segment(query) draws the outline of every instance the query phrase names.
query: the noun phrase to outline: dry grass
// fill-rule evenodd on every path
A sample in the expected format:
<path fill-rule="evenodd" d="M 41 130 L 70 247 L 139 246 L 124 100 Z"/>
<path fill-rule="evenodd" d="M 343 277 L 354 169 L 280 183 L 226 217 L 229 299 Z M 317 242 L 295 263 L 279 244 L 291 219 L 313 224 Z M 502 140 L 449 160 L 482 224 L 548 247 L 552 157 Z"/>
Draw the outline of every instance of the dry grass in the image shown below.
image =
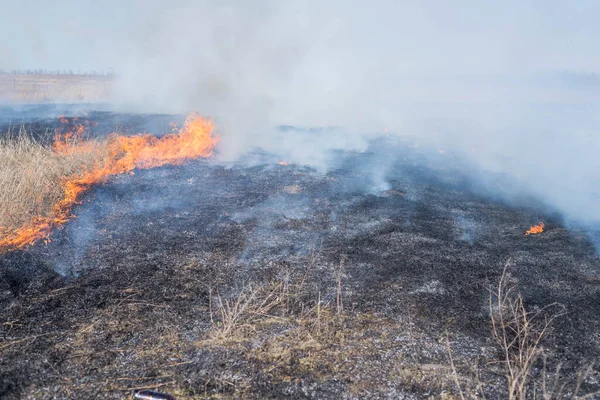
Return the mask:
<path fill-rule="evenodd" d="M 326 293 L 316 292 L 306 284 L 306 278 L 313 266 L 308 267 L 305 276 L 287 277 L 258 286 L 247 286 L 225 301 L 218 295 L 211 312 L 215 317 L 212 337 L 199 345 L 225 346 L 243 351 L 246 357 L 262 366 L 262 372 L 273 382 L 289 382 L 294 379 L 339 380 L 347 382 L 351 393 L 358 396 L 384 395 L 381 386 L 381 376 L 404 387 L 416 386 L 447 399 L 466 399 L 494 398 L 501 394 L 503 398 L 515 400 L 591 399 L 600 396 L 600 392 L 586 392 L 584 383 L 594 381 L 594 363 L 589 363 L 577 371 L 563 372 L 557 360 L 547 363 L 553 354 L 544 347 L 546 340 L 551 340 L 553 323 L 558 318 L 565 315 L 565 307 L 556 303 L 529 312 L 508 271 L 510 260 L 499 281 L 490 291 L 489 302 L 491 337 L 500 358 L 490 353 L 483 358 L 460 356 L 461 369 L 452 352 L 448 334 L 445 339 L 448 358 L 447 363 L 436 360 L 435 353 L 429 353 L 430 362 L 424 363 L 415 354 L 415 349 L 394 343 L 394 338 L 409 329 L 406 321 L 395 321 L 376 314 L 345 310 L 343 305 L 346 295 L 343 256 L 339 265 L 332 268 L 331 281 Z M 428 341 L 422 332 L 411 337 L 410 342 Z M 433 347 L 442 347 L 443 340 L 437 340 Z"/>
<path fill-rule="evenodd" d="M 25 103 L 66 102 L 70 103 L 85 102 L 104 102 L 110 100 L 114 81 L 113 76 L 72 74 L 49 74 L 45 73 L 33 74 L 12 74 L 0 73 L 0 102 L 19 103 Z"/>
<path fill-rule="evenodd" d="M 0 144 L 0 227 L 10 231 L 20 227 L 37 217 L 52 217 L 53 207 L 64 195 L 63 183 L 70 176 L 80 173 L 104 156 L 105 146 L 100 142 L 94 142 L 94 146 L 90 147 L 91 151 L 68 154 L 59 154 L 53 151 L 49 146 L 44 145 L 33 139 L 22 126 L 18 132 L 3 135 Z"/>
<path fill-rule="evenodd" d="M 329 284 L 317 288 L 310 276 L 317 267 L 310 262 L 306 270 L 290 275 L 282 273 L 279 278 L 262 284 L 247 285 L 224 298 L 216 291 L 210 309 L 213 321 L 213 327 L 207 338 L 196 343 L 199 348 L 225 348 L 243 352 L 245 359 L 258 368 L 259 375 L 275 385 L 301 381 L 316 382 L 344 382 L 352 396 L 359 398 L 390 396 L 393 391 L 387 384 L 422 388 L 433 393 L 447 394 L 453 383 L 451 369 L 442 363 L 444 359 L 444 345 L 423 332 L 407 319 L 391 319 L 379 314 L 353 310 L 345 302 L 349 297 L 343 256 L 338 265 L 331 267 Z M 422 354 L 432 355 L 432 359 L 425 363 L 420 360 Z"/>

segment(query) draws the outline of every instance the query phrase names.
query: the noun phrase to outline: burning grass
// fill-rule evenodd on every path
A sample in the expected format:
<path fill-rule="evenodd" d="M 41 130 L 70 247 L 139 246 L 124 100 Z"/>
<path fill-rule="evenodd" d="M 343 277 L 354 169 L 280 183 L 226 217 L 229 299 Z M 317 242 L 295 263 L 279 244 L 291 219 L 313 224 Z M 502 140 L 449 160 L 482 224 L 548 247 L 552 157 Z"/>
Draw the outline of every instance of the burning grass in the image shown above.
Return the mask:
<path fill-rule="evenodd" d="M 15 232 L 37 222 L 48 221 L 57 217 L 56 206 L 64 197 L 65 182 L 68 177 L 79 175 L 96 164 L 104 161 L 107 155 L 106 141 L 89 141 L 87 151 L 83 152 L 57 152 L 35 140 L 22 127 L 17 135 L 8 135 L 0 141 L 0 210 L 0 249 L 12 242 L 10 232 Z M 39 234 L 23 238 L 25 242 L 32 240 L 39 236 L 43 236 L 48 227 L 39 225 Z"/>
<path fill-rule="evenodd" d="M 526 236 L 533 235 L 541 234 L 544 231 L 545 225 L 543 222 L 540 222 L 539 224 L 532 226 L 527 230 L 525 234 Z"/>
<path fill-rule="evenodd" d="M 0 171 L 0 182 L 6 194 L 1 199 L 5 215 L 0 220 L 0 252 L 23 247 L 48 238 L 53 228 L 64 224 L 71 216 L 71 208 L 79 202 L 81 194 L 94 185 L 105 182 L 110 176 L 133 172 L 135 168 L 145 169 L 171 164 L 180 164 L 187 160 L 211 155 L 217 140 L 213 135 L 213 126 L 211 121 L 202 118 L 196 114 L 190 114 L 179 131 L 159 138 L 149 135 L 126 136 L 114 134 L 104 141 L 85 140 L 86 126 L 79 124 L 66 132 L 57 132 L 51 149 L 40 145 L 25 135 L 21 135 L 16 139 L 7 139 L 2 146 L 9 161 L 3 164 Z"/>

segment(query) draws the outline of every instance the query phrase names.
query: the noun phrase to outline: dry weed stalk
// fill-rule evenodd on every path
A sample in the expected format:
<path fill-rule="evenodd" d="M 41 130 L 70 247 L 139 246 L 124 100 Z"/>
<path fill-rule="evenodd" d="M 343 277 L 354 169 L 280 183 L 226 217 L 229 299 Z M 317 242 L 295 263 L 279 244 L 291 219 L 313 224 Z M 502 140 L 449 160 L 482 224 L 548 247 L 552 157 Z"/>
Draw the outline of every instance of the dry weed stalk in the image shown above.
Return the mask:
<path fill-rule="evenodd" d="M 313 253 L 311 259 L 302 275 L 295 277 L 287 271 L 282 272 L 277 279 L 258 286 L 247 285 L 234 296 L 224 301 L 219 294 L 213 299 L 213 290 L 209 287 L 209 308 L 212 322 L 213 314 L 217 316 L 214 325 L 219 338 L 226 340 L 245 327 L 252 327 L 256 322 L 273 320 L 296 327 L 302 327 L 316 336 L 321 336 L 331 331 L 343 314 L 343 280 L 345 276 L 343 268 L 343 259 L 334 272 L 335 288 L 330 301 L 323 302 L 321 290 L 308 284 L 308 278 L 314 267 L 317 255 Z"/>
<path fill-rule="evenodd" d="M 217 297 L 217 308 L 216 312 L 220 320 L 217 326 L 217 331 L 221 339 L 226 339 L 236 330 L 243 326 L 251 323 L 260 317 L 268 316 L 272 309 L 281 304 L 283 298 L 277 293 L 281 290 L 279 286 L 275 287 L 258 286 L 254 288 L 250 285 L 243 288 L 238 295 L 231 299 L 223 300 L 219 294 Z"/>
<path fill-rule="evenodd" d="M 578 400 L 595 398 L 600 392 L 589 393 L 585 395 L 579 395 L 583 383 L 593 370 L 593 364 L 588 365 L 585 369 L 578 371 L 576 381 L 566 379 L 561 373 L 562 364 L 558 365 L 553 372 L 549 372 L 546 356 L 541 342 L 549 332 L 552 321 L 565 314 L 564 307 L 556 302 L 533 312 L 526 311 L 522 295 L 517 292 L 508 272 L 510 259 L 506 264 L 497 286 L 490 290 L 489 307 L 492 329 L 492 336 L 501 351 L 501 362 L 506 380 L 506 393 L 509 400 L 541 399 L 548 400 L 568 398 Z M 475 383 L 471 380 L 461 383 L 452 353 L 449 337 L 446 335 L 447 350 L 455 384 L 461 400 L 483 397 L 484 384 L 480 378 L 478 369 Z M 542 357 L 541 377 L 534 376 L 533 367 L 537 364 Z"/>
<path fill-rule="evenodd" d="M 551 304 L 538 311 L 528 312 L 525 307 L 522 296 L 515 291 L 515 287 L 510 282 L 507 270 L 510 260 L 505 267 L 496 289 L 490 293 L 489 303 L 492 327 L 492 336 L 498 344 L 502 352 L 502 363 L 505 371 L 508 387 L 508 396 L 509 400 L 525 399 L 531 387 L 532 379 L 531 374 L 533 366 L 543 353 L 541 342 L 547 333 L 553 320 L 564 314 L 563 309 L 548 315 L 545 310 L 555 307 L 562 307 L 556 303 Z"/>
<path fill-rule="evenodd" d="M 465 394 L 462 388 L 457 370 L 452 356 L 452 352 L 448 333 L 446 331 L 446 346 L 451 367 L 454 382 L 456 385 L 458 389 L 459 397 L 460 395 L 461 400 L 466 400 Z"/>
<path fill-rule="evenodd" d="M 537 399 L 536 392 L 541 392 L 540 398 L 544 400 L 551 400 L 569 398 L 575 400 L 581 400 L 594 399 L 600 397 L 600 391 L 591 392 L 584 395 L 579 395 L 583 382 L 590 376 L 595 364 L 591 363 L 584 368 L 578 371 L 575 381 L 573 390 L 569 391 L 569 381 L 565 381 L 561 373 L 562 364 L 559 364 L 551 374 L 550 383 L 548 376 L 546 359 L 544 356 L 543 363 L 541 384 L 535 386 L 538 390 L 533 392 L 533 399 Z"/>
<path fill-rule="evenodd" d="M 463 375 L 459 375 L 454 359 L 450 342 L 450 338 L 448 333 L 446 330 L 446 349 L 452 374 L 452 379 L 458 390 L 458 394 L 461 400 L 474 399 L 486 399 L 484 388 L 484 384 L 480 376 L 480 370 L 478 364 L 470 368 L 470 372 L 474 374 L 474 377 L 468 378 Z M 464 384 L 461 384 L 461 379 L 464 380 Z"/>
<path fill-rule="evenodd" d="M 340 263 L 336 271 L 336 312 L 339 316 L 343 311 L 343 300 L 342 296 L 343 292 L 342 287 L 342 281 L 345 276 L 344 267 L 345 260 L 346 256 L 342 255 L 340 259 Z"/>

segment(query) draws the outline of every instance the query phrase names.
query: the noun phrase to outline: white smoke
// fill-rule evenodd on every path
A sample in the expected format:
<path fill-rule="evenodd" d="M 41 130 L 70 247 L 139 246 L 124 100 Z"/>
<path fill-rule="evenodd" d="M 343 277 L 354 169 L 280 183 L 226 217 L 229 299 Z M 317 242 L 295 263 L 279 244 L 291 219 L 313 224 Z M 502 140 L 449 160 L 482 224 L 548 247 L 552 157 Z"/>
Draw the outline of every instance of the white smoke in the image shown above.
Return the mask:
<path fill-rule="evenodd" d="M 170 1 L 75 1 L 49 2 L 28 0 L 5 6 L 4 14 L 13 16 L 0 25 L 2 37 L 13 38 L 0 44 L 0 68 L 38 68 L 80 70 L 113 70 L 119 78 L 117 103 L 129 110 L 180 112 L 196 110 L 215 119 L 223 136 L 221 155 L 230 160 L 259 145 L 306 163 L 323 163 L 326 150 L 338 148 L 365 149 L 368 134 L 386 129 L 394 134 L 409 135 L 435 147 L 466 154 L 482 168 L 510 174 L 525 187 L 576 219 L 600 222 L 600 168 L 599 161 L 600 54 L 594 49 L 600 29 L 596 22 L 600 3 L 585 0 L 576 3 L 531 1 L 484 2 L 472 0 L 453 2 L 351 1 Z M 273 127 L 282 124 L 302 126 L 337 126 L 346 129 L 300 139 L 275 133 Z"/>

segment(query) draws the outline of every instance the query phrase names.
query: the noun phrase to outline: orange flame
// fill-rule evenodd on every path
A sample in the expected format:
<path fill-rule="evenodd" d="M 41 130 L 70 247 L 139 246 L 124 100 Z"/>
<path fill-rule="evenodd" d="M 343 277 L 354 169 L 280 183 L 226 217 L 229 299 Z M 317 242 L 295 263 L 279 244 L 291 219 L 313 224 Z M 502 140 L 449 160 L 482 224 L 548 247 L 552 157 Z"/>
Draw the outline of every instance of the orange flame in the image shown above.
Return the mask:
<path fill-rule="evenodd" d="M 80 143 L 84 140 L 83 136 L 87 129 L 83 124 L 77 124 L 70 130 L 64 133 L 57 129 L 52 146 L 52 148 L 56 153 L 67 154 L 71 154 L 75 152 L 85 152 L 86 148 Z"/>
<path fill-rule="evenodd" d="M 284 166 L 286 166 L 290 165 L 290 162 L 286 161 L 287 160 L 283 160 L 278 163 L 278 164 Z"/>
<path fill-rule="evenodd" d="M 63 126 L 62 128 L 56 128 L 52 149 L 57 153 L 63 154 L 86 153 L 91 152 L 94 145 L 93 142 L 84 143 L 85 139 L 84 135 L 88 130 L 91 125 L 95 125 L 97 123 L 85 120 L 81 123 L 75 123 L 78 121 L 78 117 L 72 118 L 71 122 L 76 124 L 69 128 L 70 123 L 69 119 L 63 116 L 59 116 L 58 119 Z"/>
<path fill-rule="evenodd" d="M 537 225 L 531 226 L 530 229 L 527 230 L 525 234 L 526 236 L 539 234 L 543 232 L 545 226 L 543 222 L 541 222 Z"/>
<path fill-rule="evenodd" d="M 162 166 L 168 164 L 176 165 L 192 159 L 210 156 L 218 140 L 213 134 L 214 126 L 212 122 L 192 113 L 186 119 L 183 127 L 176 133 L 168 134 L 160 138 L 148 134 L 128 137 L 114 134 L 108 140 L 108 157 L 91 169 L 68 178 L 64 183 L 64 198 L 53 206 L 52 217 L 37 217 L 24 226 L 10 231 L 0 228 L 0 252 L 24 247 L 40 240 L 48 242 L 52 229 L 65 223 L 72 217 L 71 212 L 72 207 L 79 202 L 80 195 L 92 186 L 106 181 L 110 176 L 132 172 L 135 168 L 144 169 Z M 84 130 L 83 125 L 77 125 L 75 129 L 65 134 L 57 132 L 52 150 L 61 154 L 90 151 L 94 143 L 81 140 Z"/>

